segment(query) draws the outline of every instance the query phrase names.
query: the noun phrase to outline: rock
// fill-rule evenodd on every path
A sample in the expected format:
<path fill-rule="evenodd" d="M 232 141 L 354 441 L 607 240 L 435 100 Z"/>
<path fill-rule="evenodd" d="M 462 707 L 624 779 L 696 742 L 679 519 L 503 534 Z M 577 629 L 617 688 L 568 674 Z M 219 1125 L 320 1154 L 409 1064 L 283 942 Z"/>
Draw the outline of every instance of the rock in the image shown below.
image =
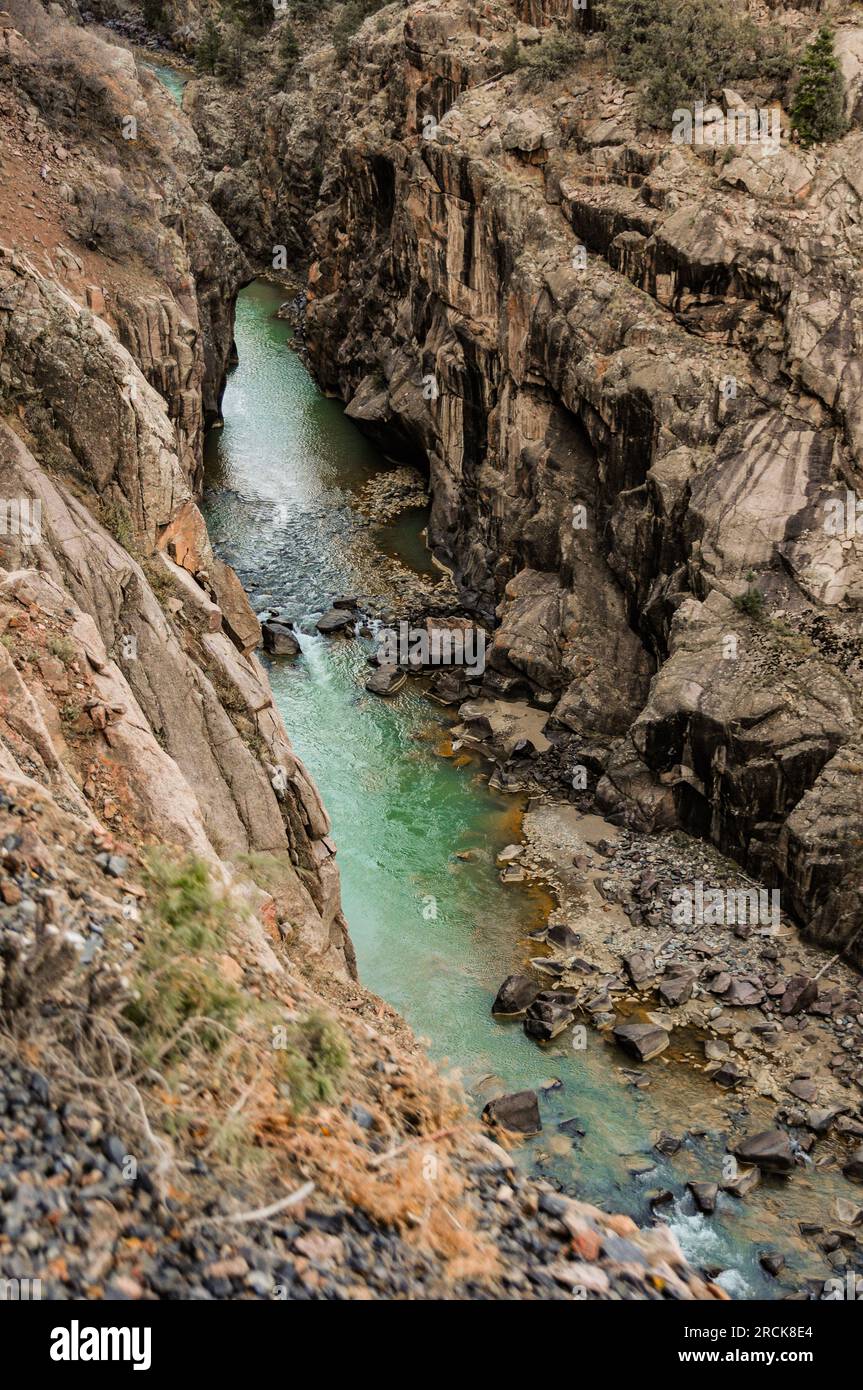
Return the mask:
<path fill-rule="evenodd" d="M 764 1171 L 786 1174 L 791 1172 L 795 1165 L 795 1159 L 789 1135 L 782 1129 L 760 1132 L 745 1139 L 731 1150 L 738 1160 L 746 1164 L 752 1164 Z"/>
<path fill-rule="evenodd" d="M 724 1192 L 738 1199 L 743 1199 L 760 1184 L 760 1171 L 758 1167 L 754 1166 L 742 1171 L 734 1178 L 722 1183 L 721 1187 Z"/>
<path fill-rule="evenodd" d="M 317 630 L 323 634 L 331 634 L 344 631 L 353 627 L 355 619 L 350 611 L 336 608 L 331 608 L 320 617 L 316 623 Z"/>
<path fill-rule="evenodd" d="M 631 983 L 635 986 L 639 986 L 654 978 L 657 973 L 657 967 L 653 954 L 648 951 L 637 951 L 623 957 L 623 964 Z"/>
<path fill-rule="evenodd" d="M 844 1176 L 853 1181 L 858 1181 L 863 1182 L 863 1144 L 854 1151 L 844 1165 L 842 1169 Z"/>
<path fill-rule="evenodd" d="M 723 1001 L 726 1005 L 733 1007 L 755 1007 L 764 1001 L 764 991 L 750 980 L 745 978 L 735 977 L 722 995 Z"/>
<path fill-rule="evenodd" d="M 564 950 L 573 950 L 581 944 L 581 935 L 566 924 L 558 923 L 549 927 L 546 934 L 546 941 L 551 945 Z"/>
<path fill-rule="evenodd" d="M 368 692 L 385 697 L 394 695 L 403 688 L 407 681 L 407 673 L 396 665 L 383 665 L 368 678 L 365 683 L 365 688 Z"/>
<path fill-rule="evenodd" d="M 684 968 L 670 969 L 660 981 L 658 992 L 663 1003 L 668 1007 L 676 1007 L 688 1001 L 691 997 L 696 976 L 695 972 Z"/>
<path fill-rule="evenodd" d="M 297 656 L 300 651 L 300 645 L 293 633 L 287 626 L 270 620 L 262 625 L 263 644 L 266 651 L 274 655 Z"/>
<path fill-rule="evenodd" d="M 787 1015 L 795 1015 L 807 1009 L 817 999 L 818 989 L 818 982 L 804 975 L 797 975 L 788 980 L 785 991 L 781 999 L 779 1007 L 782 1014 Z"/>
<path fill-rule="evenodd" d="M 524 1012 L 540 992 L 540 988 L 533 978 L 525 975 L 514 974 L 507 977 L 500 987 L 493 1003 L 491 1013 L 505 1016 L 515 1016 Z"/>
<path fill-rule="evenodd" d="M 538 1040 L 549 1041 L 559 1035 L 573 1020 L 574 1015 L 572 1009 L 561 1004 L 536 1000 L 528 1007 L 524 1023 L 524 1030 L 527 1035 Z"/>
<path fill-rule="evenodd" d="M 798 1099 L 810 1104 L 816 1100 L 818 1095 L 818 1088 L 813 1081 L 804 1079 L 799 1079 L 791 1082 L 788 1088 L 791 1094 Z"/>
<path fill-rule="evenodd" d="M 528 1136 L 540 1133 L 542 1129 L 536 1091 L 526 1090 L 500 1097 L 487 1103 L 482 1113 L 482 1118 L 490 1125 Z"/>
<path fill-rule="evenodd" d="M 740 1066 L 730 1059 L 726 1059 L 720 1063 L 719 1067 L 711 1073 L 711 1079 L 718 1085 L 729 1089 L 737 1086 L 748 1075 Z"/>
<path fill-rule="evenodd" d="M 718 1193 L 718 1184 L 710 1182 L 700 1182 L 692 1181 L 687 1183 L 687 1187 L 692 1194 L 697 1208 L 701 1212 L 705 1214 L 711 1214 L 715 1211 Z"/>
<path fill-rule="evenodd" d="M 619 1046 L 642 1062 L 648 1061 L 660 1054 L 668 1047 L 670 1040 L 668 1033 L 662 1028 L 651 1024 L 636 1024 L 617 1025 L 613 1030 L 613 1035 Z"/>
<path fill-rule="evenodd" d="M 759 1262 L 766 1272 L 775 1277 L 781 1272 L 785 1265 L 785 1257 L 778 1253 L 764 1252 L 759 1255 Z"/>
<path fill-rule="evenodd" d="M 507 864 L 521 857 L 524 851 L 524 846 L 520 844 L 509 844 L 496 855 L 496 862 L 502 865 Z"/>

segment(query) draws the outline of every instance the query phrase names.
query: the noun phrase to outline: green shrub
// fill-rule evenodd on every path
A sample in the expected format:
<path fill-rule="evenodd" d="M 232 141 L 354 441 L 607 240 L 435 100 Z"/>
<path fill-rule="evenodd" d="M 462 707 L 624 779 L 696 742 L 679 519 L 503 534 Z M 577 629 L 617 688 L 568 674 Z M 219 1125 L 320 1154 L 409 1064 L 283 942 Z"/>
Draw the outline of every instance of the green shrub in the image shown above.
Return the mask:
<path fill-rule="evenodd" d="M 262 32 L 271 26 L 275 16 L 272 0 L 231 0 L 231 11 L 238 25 L 244 29 L 253 32 Z"/>
<path fill-rule="evenodd" d="M 221 37 L 220 49 L 215 68 L 216 74 L 228 85 L 239 85 L 243 79 L 245 67 L 246 47 L 241 34 L 236 28 L 229 28 Z"/>
<path fill-rule="evenodd" d="M 692 106 L 696 100 L 708 100 L 711 94 L 754 72 L 756 47 L 762 43 L 753 22 L 720 0 L 602 0 L 598 12 L 606 28 L 608 45 L 618 75 L 627 82 L 645 85 L 642 113 L 653 124 L 670 128 L 675 109 Z"/>
<path fill-rule="evenodd" d="M 348 60 L 350 40 L 360 27 L 366 18 L 382 8 L 386 0 L 347 0 L 335 24 L 332 37 L 339 63 L 343 65 Z"/>
<path fill-rule="evenodd" d="M 515 33 L 513 33 L 502 51 L 502 68 L 503 72 L 508 74 L 513 72 L 520 66 L 520 47 Z"/>
<path fill-rule="evenodd" d="M 833 44 L 833 31 L 825 24 L 805 51 L 800 63 L 800 77 L 796 90 L 791 113 L 792 122 L 804 147 L 818 142 L 835 140 L 845 132 L 847 125 L 844 115 L 844 86 Z"/>
<path fill-rule="evenodd" d="M 243 1008 L 244 998 L 238 989 L 222 979 L 216 958 L 226 949 L 229 908 L 212 884 L 206 863 L 191 857 L 178 862 L 155 856 L 149 862 L 146 877 L 149 900 L 144 920 L 144 943 L 137 962 L 135 998 L 126 1006 L 126 1017 L 136 1028 L 142 1056 L 155 1060 L 184 1054 L 196 1042 L 213 1052 L 221 1049 Z M 202 1020 L 192 1033 L 181 1036 L 182 1028 L 193 1019 Z"/>
<path fill-rule="evenodd" d="M 735 596 L 733 602 L 738 611 L 756 620 L 761 619 L 764 614 L 765 602 L 764 595 L 757 587 L 750 585 L 744 592 Z"/>
<path fill-rule="evenodd" d="M 518 55 L 517 64 L 521 71 L 523 84 L 530 89 L 535 90 L 559 78 L 572 68 L 583 52 L 583 40 L 573 32 L 557 32 L 546 38 L 527 53 Z"/>

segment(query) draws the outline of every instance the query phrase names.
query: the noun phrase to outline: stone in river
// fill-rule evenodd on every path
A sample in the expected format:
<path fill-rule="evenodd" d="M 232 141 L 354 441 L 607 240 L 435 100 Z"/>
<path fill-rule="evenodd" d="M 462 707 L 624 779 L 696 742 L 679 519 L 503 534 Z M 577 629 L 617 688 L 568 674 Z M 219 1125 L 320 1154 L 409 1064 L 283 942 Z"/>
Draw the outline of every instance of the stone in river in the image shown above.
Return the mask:
<path fill-rule="evenodd" d="M 269 620 L 262 625 L 263 644 L 266 651 L 276 655 L 296 656 L 300 650 L 300 645 L 290 628 L 283 624 Z"/>
<path fill-rule="evenodd" d="M 711 1214 L 715 1211 L 718 1193 L 718 1184 L 711 1182 L 693 1182 L 687 1184 L 699 1211 L 705 1214 Z"/>
<path fill-rule="evenodd" d="M 789 1173 L 795 1165 L 795 1158 L 789 1135 L 784 1130 L 776 1129 L 760 1132 L 746 1138 L 737 1145 L 732 1151 L 741 1162 L 754 1165 L 765 1171 L 780 1173 Z"/>
<path fill-rule="evenodd" d="M 863 1182 L 863 1145 L 857 1147 L 843 1166 L 842 1170 L 844 1175 L 851 1180 Z"/>
<path fill-rule="evenodd" d="M 758 1186 L 760 1181 L 760 1171 L 758 1167 L 753 1166 L 741 1172 L 734 1178 L 722 1183 L 722 1190 L 735 1198 L 742 1199 Z"/>
<path fill-rule="evenodd" d="M 398 692 L 405 684 L 407 680 L 407 675 L 402 669 L 394 665 L 383 665 L 371 675 L 365 683 L 365 689 L 369 692 L 381 696 L 391 696 Z"/>
<path fill-rule="evenodd" d="M 712 1079 L 716 1084 L 729 1089 L 734 1087 L 746 1078 L 747 1074 L 737 1063 L 730 1059 L 724 1059 L 716 1070 L 712 1072 Z"/>
<path fill-rule="evenodd" d="M 344 630 L 353 626 L 354 619 L 348 610 L 334 608 L 323 614 L 316 624 L 317 630 L 324 634 L 328 634 Z"/>
<path fill-rule="evenodd" d="M 662 1052 L 668 1047 L 670 1040 L 668 1033 L 657 1025 L 636 1023 L 619 1025 L 613 1029 L 613 1036 L 620 1046 L 643 1062 L 648 1061 Z"/>
<path fill-rule="evenodd" d="M 534 979 L 525 975 L 513 974 L 506 978 L 500 987 L 492 1007 L 492 1013 L 507 1016 L 513 1016 L 523 1013 L 539 994 L 539 987 Z"/>
<path fill-rule="evenodd" d="M 775 1277 L 780 1273 L 785 1264 L 785 1258 L 780 1254 L 769 1252 L 764 1252 L 759 1255 L 759 1262 L 766 1272 Z"/>
<path fill-rule="evenodd" d="M 482 1111 L 482 1118 L 490 1125 L 499 1127 L 528 1136 L 540 1133 L 543 1127 L 539 1116 L 538 1098 L 534 1091 L 527 1090 L 503 1096 L 489 1102 Z"/>
<path fill-rule="evenodd" d="M 550 1041 L 563 1031 L 573 1020 L 574 1015 L 572 1009 L 564 1005 L 534 1001 L 528 1008 L 524 1024 L 525 1033 L 530 1037 L 544 1041 Z"/>

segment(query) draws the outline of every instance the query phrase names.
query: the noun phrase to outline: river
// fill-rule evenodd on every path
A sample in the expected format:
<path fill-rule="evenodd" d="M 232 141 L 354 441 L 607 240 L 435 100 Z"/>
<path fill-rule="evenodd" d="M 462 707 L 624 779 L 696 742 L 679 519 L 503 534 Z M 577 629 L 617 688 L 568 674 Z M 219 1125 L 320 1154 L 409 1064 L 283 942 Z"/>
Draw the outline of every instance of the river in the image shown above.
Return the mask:
<path fill-rule="evenodd" d="M 260 279 L 243 291 L 237 305 L 236 340 L 239 361 L 225 388 L 223 425 L 207 437 L 205 512 L 216 549 L 236 568 L 259 613 L 282 608 L 296 624 L 302 649 L 298 659 L 265 659 L 275 696 L 296 749 L 314 776 L 333 821 L 344 905 L 363 983 L 401 1011 L 437 1061 L 457 1073 L 479 1109 L 492 1096 L 521 1088 L 540 1089 L 543 1133 L 520 1147 L 518 1161 L 606 1209 L 629 1212 L 641 1225 L 659 1219 L 669 1222 L 693 1264 L 712 1272 L 734 1298 L 778 1298 L 806 1278 L 831 1274 L 818 1250 L 798 1235 L 799 1222 L 830 1226 L 833 1200 L 850 1194 L 842 1177 L 806 1165 L 789 1182 L 769 1177 L 744 1202 L 721 1194 L 713 1217 L 696 1213 L 685 1182 L 719 1177 L 736 1102 L 670 1052 L 649 1065 L 650 1087 L 637 1090 L 626 1077 L 627 1059 L 594 1032 L 584 1050 L 574 1051 L 566 1033 L 542 1049 L 526 1038 L 519 1022 L 494 1020 L 489 1010 L 501 980 L 532 953 L 524 937 L 543 921 L 549 903 L 539 891 L 500 882 L 494 856 L 519 834 L 520 804 L 493 793 L 473 760 L 448 757 L 446 717 L 410 685 L 393 700 L 381 700 L 362 689 L 369 641 L 320 638 L 313 623 L 337 594 L 376 594 L 383 580 L 378 549 L 421 571 L 430 567 L 421 536 L 425 516 L 411 511 L 390 527 L 371 530 L 350 501 L 387 463 L 345 415 L 340 404 L 323 396 L 290 346 L 291 328 L 275 315 L 285 293 Z M 170 67 L 148 64 L 179 103 L 186 78 Z M 783 1253 L 787 1269 L 777 1281 L 760 1268 L 760 1252 Z M 754 1102 L 747 1128 L 771 1127 L 774 1105 Z M 687 1139 L 671 1159 L 653 1147 L 662 1130 Z M 654 1210 L 651 1194 L 671 1190 L 675 1200 Z"/>
<path fill-rule="evenodd" d="M 540 1095 L 544 1132 L 521 1148 L 519 1161 L 561 1181 L 575 1194 L 645 1221 L 667 1219 L 694 1263 L 717 1271 L 728 1292 L 741 1297 L 776 1297 L 790 1286 L 767 1276 L 757 1262 L 760 1251 L 780 1250 L 797 1273 L 823 1277 L 827 1271 L 818 1253 L 794 1235 L 797 1221 L 824 1221 L 826 1197 L 843 1182 L 806 1167 L 789 1183 L 769 1178 L 744 1202 L 722 1195 L 713 1218 L 695 1213 L 685 1182 L 719 1174 L 733 1100 L 684 1063 L 652 1063 L 648 1090 L 635 1089 L 625 1075 L 626 1059 L 593 1032 L 584 1051 L 574 1051 L 565 1035 L 541 1049 L 526 1038 L 519 1023 L 493 1020 L 489 1009 L 501 979 L 530 953 L 524 935 L 540 923 L 548 904 L 540 893 L 499 881 L 494 854 L 518 835 L 520 805 L 491 791 L 475 762 L 446 757 L 446 716 L 412 688 L 386 702 L 363 691 L 368 640 L 319 637 L 313 623 L 336 595 L 375 592 L 374 539 L 411 564 L 422 551 L 420 515 L 375 538 L 351 504 L 351 498 L 386 463 L 335 403 L 321 395 L 290 345 L 291 329 L 274 315 L 284 293 L 260 280 L 239 296 L 236 332 L 239 363 L 229 379 L 224 400 L 224 426 L 208 436 L 205 510 L 215 545 L 237 569 L 259 612 L 282 608 L 299 627 L 301 657 L 266 660 L 275 696 L 297 751 L 314 775 L 333 820 L 345 907 L 363 982 L 399 1009 L 439 1061 L 457 1070 L 479 1109 L 492 1094 L 555 1083 Z M 680 1136 L 697 1121 L 707 1130 L 668 1160 L 652 1147 L 661 1129 Z M 676 1199 L 654 1216 L 649 1199 L 657 1189 L 671 1189 Z M 583 1136 L 558 1128 L 574 1118 Z"/>

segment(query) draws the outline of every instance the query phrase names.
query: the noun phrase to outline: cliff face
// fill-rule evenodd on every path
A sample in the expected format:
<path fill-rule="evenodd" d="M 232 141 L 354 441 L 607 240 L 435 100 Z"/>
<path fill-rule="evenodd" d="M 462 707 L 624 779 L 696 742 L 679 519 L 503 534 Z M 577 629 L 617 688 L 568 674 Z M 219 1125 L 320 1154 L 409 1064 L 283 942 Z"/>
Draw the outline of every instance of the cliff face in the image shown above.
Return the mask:
<path fill-rule="evenodd" d="M 273 209 L 266 229 L 278 243 L 308 224 L 314 243 L 306 340 L 320 381 L 389 446 L 427 458 L 433 494 L 431 541 L 455 571 L 468 603 L 498 621 L 487 685 L 492 692 L 539 695 L 571 756 L 599 772 L 598 802 L 612 817 L 646 829 L 677 825 L 709 838 L 773 885 L 818 940 L 849 944 L 861 926 L 860 629 L 863 547 L 858 527 L 827 524 L 861 489 L 859 268 L 863 134 L 808 153 L 784 139 L 780 151 L 683 146 L 638 124 L 634 94 L 615 81 L 595 39 L 570 74 L 533 92 L 502 72 L 501 54 L 516 17 L 507 5 L 430 1 L 374 16 L 352 42 L 347 79 L 331 70 L 324 50 L 304 62 L 288 96 L 251 100 L 264 138 L 252 162 L 229 177 L 266 184 Z M 294 180 L 288 115 L 303 142 L 314 122 L 323 175 L 318 199 L 297 209 L 280 191 Z M 212 108 L 203 86 L 191 98 L 205 146 Z M 859 32 L 840 28 L 839 49 L 854 49 Z M 520 17 L 546 25 L 553 15 L 531 11 Z"/>
<path fill-rule="evenodd" d="M 201 475 L 202 430 L 216 416 L 232 344 L 234 296 L 251 271 L 232 236 L 194 189 L 200 152 L 193 132 L 156 79 L 138 69 L 131 54 L 87 32 L 35 16 L 29 29 L 2 29 L 4 193 L 0 246 L 0 494 L 39 526 L 6 526 L 0 551 L 3 772 L 48 786 L 62 805 L 130 844 L 160 844 L 193 851 L 220 873 L 246 882 L 274 941 L 337 976 L 354 974 L 354 956 L 341 911 L 329 822 L 316 790 L 296 758 L 254 649 L 261 633 L 234 571 L 215 558 L 195 498 Z"/>

